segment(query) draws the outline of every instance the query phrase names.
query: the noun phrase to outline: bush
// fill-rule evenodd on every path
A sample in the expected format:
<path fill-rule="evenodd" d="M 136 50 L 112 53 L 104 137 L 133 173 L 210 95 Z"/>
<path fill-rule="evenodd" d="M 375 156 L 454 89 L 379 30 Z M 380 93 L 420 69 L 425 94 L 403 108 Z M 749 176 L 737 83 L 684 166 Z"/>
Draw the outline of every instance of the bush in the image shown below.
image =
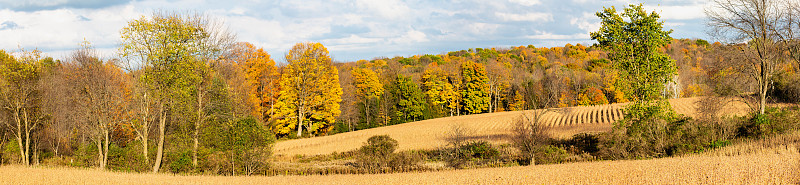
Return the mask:
<path fill-rule="evenodd" d="M 551 145 L 546 145 L 544 146 L 536 147 L 535 164 L 551 164 L 560 163 L 564 162 L 568 155 L 567 151 L 559 147 Z"/>
<path fill-rule="evenodd" d="M 394 153 L 398 146 L 398 142 L 387 135 L 371 136 L 367 142 L 359 149 L 359 153 L 356 158 L 355 166 L 364 170 L 370 173 L 394 172 L 401 171 L 399 172 L 408 171 L 417 168 L 417 164 L 420 160 L 419 156 L 412 153 Z"/>
<path fill-rule="evenodd" d="M 167 156 L 167 160 L 171 162 L 168 165 L 168 167 L 172 173 L 185 173 L 189 172 L 193 169 L 192 162 L 192 158 L 191 151 L 179 151 L 181 152 L 171 153 Z"/>
<path fill-rule="evenodd" d="M 532 115 L 523 115 L 516 119 L 513 130 L 512 145 L 520 151 L 520 157 L 519 164 L 526 165 L 537 164 L 536 159 L 537 149 L 541 146 L 549 144 L 552 140 L 549 132 L 549 128 L 539 121 L 544 112 L 540 112 Z"/>

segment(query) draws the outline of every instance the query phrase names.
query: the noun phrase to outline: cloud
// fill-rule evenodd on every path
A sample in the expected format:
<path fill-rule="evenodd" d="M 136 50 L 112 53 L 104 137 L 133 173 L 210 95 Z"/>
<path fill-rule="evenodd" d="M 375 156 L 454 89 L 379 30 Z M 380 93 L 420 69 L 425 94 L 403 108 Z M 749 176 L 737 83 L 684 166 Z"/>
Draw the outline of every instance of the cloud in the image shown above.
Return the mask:
<path fill-rule="evenodd" d="M 693 4 L 695 5 L 677 6 L 645 6 L 644 8 L 649 11 L 654 11 L 660 15 L 663 19 L 668 20 L 680 20 L 699 19 L 705 17 L 704 9 L 704 5 L 700 4 Z"/>
<path fill-rule="evenodd" d="M 536 5 L 542 3 L 538 0 L 510 0 L 508 1 L 514 3 L 519 4 L 525 6 L 529 6 Z"/>
<path fill-rule="evenodd" d="M 547 13 L 533 13 L 519 14 L 515 14 L 498 12 L 494 15 L 505 21 L 528 21 L 532 22 L 543 21 L 551 21 L 553 20 L 553 16 L 551 14 Z"/>
<path fill-rule="evenodd" d="M 93 9 L 103 8 L 112 6 L 125 4 L 130 2 L 130 0 L 0 0 L 0 7 L 6 7 L 16 11 L 30 11 L 51 10 L 63 8 Z"/>
<path fill-rule="evenodd" d="M 10 21 L 4 21 L 6 22 L 0 23 L 0 30 L 6 30 L 19 29 L 20 27 L 17 23 Z"/>
<path fill-rule="evenodd" d="M 590 37 L 588 33 L 583 33 L 567 35 L 548 33 L 550 32 L 540 32 L 540 33 L 536 35 L 526 36 L 526 38 L 534 39 L 547 40 L 586 40 L 590 39 Z"/>
<path fill-rule="evenodd" d="M 390 0 L 381 1 L 367 0 L 356 0 L 252 1 L 170 0 L 46 0 L 36 1 L 0 0 L 0 49 L 38 48 L 51 55 L 62 54 L 76 48 L 84 38 L 94 43 L 97 48 L 112 56 L 119 40 L 119 30 L 125 26 L 128 20 L 144 15 L 148 17 L 153 10 L 178 11 L 194 10 L 224 21 L 230 31 L 236 34 L 239 41 L 246 41 L 263 48 L 275 56 L 280 56 L 298 42 L 322 42 L 338 60 L 349 61 L 384 56 L 409 56 L 423 52 L 432 54 L 468 48 L 534 44 L 541 47 L 562 46 L 568 42 L 591 42 L 588 33 L 599 28 L 599 20 L 593 13 L 611 6 L 622 8 L 628 4 L 642 2 L 649 11 L 657 10 L 669 26 L 677 26 L 672 36 L 677 38 L 690 37 L 703 37 L 704 33 L 700 18 L 705 0 L 677 0 L 655 1 L 612 0 L 606 1 L 572 0 L 561 2 L 534 0 L 482 1 L 474 0 L 434 1 Z"/>

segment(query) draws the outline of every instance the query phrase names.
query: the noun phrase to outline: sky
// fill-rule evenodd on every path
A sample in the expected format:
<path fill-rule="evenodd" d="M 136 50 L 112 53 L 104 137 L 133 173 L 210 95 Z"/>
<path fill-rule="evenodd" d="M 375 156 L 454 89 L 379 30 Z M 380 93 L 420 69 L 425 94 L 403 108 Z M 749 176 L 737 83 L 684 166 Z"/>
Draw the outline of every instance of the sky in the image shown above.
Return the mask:
<path fill-rule="evenodd" d="M 380 57 L 409 56 L 420 54 L 437 54 L 472 48 L 484 48 L 534 45 L 538 47 L 563 46 L 568 43 L 592 45 L 589 33 L 598 30 L 601 21 L 594 14 L 606 7 L 614 6 L 620 11 L 629 4 L 644 4 L 646 10 L 660 13 L 667 29 L 673 29 L 673 38 L 694 38 L 709 39 L 705 29 L 705 14 L 706 0 L 664 0 L 660 1 L 610 0 L 451 0 L 432 1 L 412 0 L 294 0 L 272 1 L 244 0 L 9 0 L 0 0 L 0 50 L 13 51 L 39 49 L 49 56 L 56 58 L 65 58 L 71 50 L 77 49 L 84 40 L 92 43 L 106 59 L 115 57 L 120 38 L 119 30 L 127 25 L 127 21 L 149 15 L 156 10 L 201 12 L 223 22 L 239 41 L 248 42 L 265 49 L 277 61 L 284 61 L 282 56 L 295 44 L 301 42 L 320 42 L 327 48 L 335 61 L 346 62 Z"/>

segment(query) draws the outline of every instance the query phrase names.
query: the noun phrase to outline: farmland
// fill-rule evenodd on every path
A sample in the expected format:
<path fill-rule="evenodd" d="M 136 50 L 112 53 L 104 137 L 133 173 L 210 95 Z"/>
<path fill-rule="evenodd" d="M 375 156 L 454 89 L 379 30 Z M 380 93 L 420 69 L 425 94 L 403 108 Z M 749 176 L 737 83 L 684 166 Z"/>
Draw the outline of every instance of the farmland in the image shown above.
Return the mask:
<path fill-rule="evenodd" d="M 259 176 L 183 176 L 179 175 L 126 173 L 102 171 L 91 169 L 9 166 L 0 166 L 0 178 L 4 184 L 25 184 L 35 182 L 35 184 L 261 184 L 265 183 L 272 184 L 529 184 L 533 183 L 582 184 L 758 184 L 788 184 L 798 182 L 800 175 L 800 155 L 794 147 L 775 147 L 746 152 L 741 155 L 728 156 L 733 151 L 754 146 L 743 145 L 730 147 L 723 151 L 700 155 L 644 160 L 586 162 L 565 164 L 507 167 L 414 173 L 347 175 L 274 176 L 269 177 Z"/>
<path fill-rule="evenodd" d="M 459 126 L 467 129 L 471 138 L 482 139 L 496 143 L 507 143 L 513 125 L 513 121 L 524 113 L 529 114 L 539 110 L 527 110 L 463 116 L 434 119 L 344 133 L 335 135 L 284 141 L 276 143 L 274 148 L 275 154 L 288 156 L 300 154 L 311 155 L 328 154 L 334 152 L 344 152 L 357 149 L 370 137 L 376 135 L 388 135 L 399 142 L 399 150 L 408 150 L 431 149 L 446 145 L 446 138 L 453 126 Z M 611 130 L 614 121 L 622 118 L 622 113 L 625 103 L 607 105 L 570 107 L 553 109 L 544 113 L 541 120 L 551 128 L 554 136 L 564 138 L 580 133 L 595 132 L 603 132 Z M 676 112 L 688 116 L 695 116 L 699 97 L 691 98 L 671 99 L 670 103 Z M 741 101 L 731 101 L 720 113 L 726 115 L 744 115 L 749 111 L 749 107 Z"/>

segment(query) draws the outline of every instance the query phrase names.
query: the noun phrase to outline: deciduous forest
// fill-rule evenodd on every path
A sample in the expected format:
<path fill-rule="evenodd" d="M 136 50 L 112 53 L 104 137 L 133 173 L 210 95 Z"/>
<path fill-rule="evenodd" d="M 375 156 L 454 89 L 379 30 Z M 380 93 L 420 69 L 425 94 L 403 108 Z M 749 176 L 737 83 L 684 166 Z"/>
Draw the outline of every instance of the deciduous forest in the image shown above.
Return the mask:
<path fill-rule="evenodd" d="M 438 118 L 503 112 L 628 103 L 624 118 L 614 123 L 614 128 L 607 135 L 585 136 L 600 143 L 600 149 L 584 150 L 593 160 L 636 159 L 670 156 L 701 151 L 728 145 L 736 138 L 758 138 L 790 132 L 800 127 L 796 124 L 778 127 L 776 123 L 797 114 L 798 110 L 771 108 L 771 104 L 797 104 L 800 100 L 800 46 L 796 33 L 800 28 L 798 5 L 786 6 L 776 1 L 715 1 L 718 11 L 708 11 L 709 25 L 720 41 L 672 37 L 657 13 L 646 10 L 640 5 L 627 6 L 621 11 L 609 6 L 596 14 L 602 21 L 601 29 L 591 33 L 593 44 L 568 44 L 558 47 L 523 46 L 471 48 L 443 53 L 423 53 L 411 56 L 380 57 L 355 61 L 338 61 L 322 43 L 299 41 L 283 57 L 240 40 L 222 22 L 200 13 L 159 11 L 131 20 L 119 30 L 121 37 L 115 56 L 102 56 L 88 40 L 63 59 L 54 59 L 33 48 L 0 51 L 0 160 L 0 164 L 45 165 L 100 168 L 118 171 L 190 173 L 233 175 L 266 174 L 274 157 L 272 149 L 275 142 L 326 136 Z M 520 152 L 513 164 L 561 163 L 546 161 L 553 151 L 573 152 L 563 144 L 546 139 L 536 117 L 529 125 L 519 124 L 509 146 Z M 665 100 L 690 97 L 714 97 L 742 100 L 753 112 L 741 118 L 717 118 L 716 114 L 690 118 L 676 114 Z M 381 164 L 361 162 L 405 159 L 391 154 L 398 143 L 387 136 L 372 138 L 358 152 L 380 159 L 355 157 L 354 167 L 381 169 Z M 710 123 L 736 122 L 736 133 L 700 141 L 702 134 L 689 136 L 699 128 L 715 134 L 717 127 L 687 127 L 696 122 Z M 453 155 L 461 155 L 459 147 L 479 147 L 491 144 L 478 142 L 454 143 Z M 392 171 L 412 171 L 416 168 L 391 167 Z"/>

